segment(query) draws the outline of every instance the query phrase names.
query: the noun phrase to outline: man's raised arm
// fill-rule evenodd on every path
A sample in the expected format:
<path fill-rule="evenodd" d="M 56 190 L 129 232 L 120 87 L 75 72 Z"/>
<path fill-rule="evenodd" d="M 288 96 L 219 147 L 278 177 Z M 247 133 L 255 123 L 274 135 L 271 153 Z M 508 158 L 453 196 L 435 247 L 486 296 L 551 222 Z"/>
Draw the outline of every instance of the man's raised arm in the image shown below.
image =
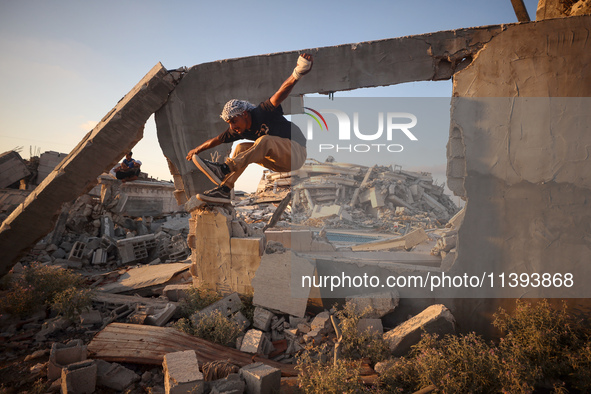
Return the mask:
<path fill-rule="evenodd" d="M 276 107 L 278 106 L 288 97 L 294 86 L 301 77 L 306 74 L 311 70 L 313 63 L 313 58 L 311 54 L 304 53 L 298 57 L 297 65 L 294 69 L 292 74 L 287 78 L 278 90 L 270 99 L 271 104 Z"/>

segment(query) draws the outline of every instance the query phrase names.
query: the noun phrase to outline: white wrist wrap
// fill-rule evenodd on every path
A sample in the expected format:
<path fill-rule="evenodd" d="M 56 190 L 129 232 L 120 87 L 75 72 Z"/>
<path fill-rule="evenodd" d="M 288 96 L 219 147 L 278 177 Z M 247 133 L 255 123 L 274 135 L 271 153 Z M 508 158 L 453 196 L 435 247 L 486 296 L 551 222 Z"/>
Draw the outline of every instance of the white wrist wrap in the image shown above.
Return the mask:
<path fill-rule="evenodd" d="M 294 69 L 292 74 L 295 79 L 298 80 L 308 71 L 310 70 L 313 62 L 301 56 L 298 59 L 296 67 Z"/>

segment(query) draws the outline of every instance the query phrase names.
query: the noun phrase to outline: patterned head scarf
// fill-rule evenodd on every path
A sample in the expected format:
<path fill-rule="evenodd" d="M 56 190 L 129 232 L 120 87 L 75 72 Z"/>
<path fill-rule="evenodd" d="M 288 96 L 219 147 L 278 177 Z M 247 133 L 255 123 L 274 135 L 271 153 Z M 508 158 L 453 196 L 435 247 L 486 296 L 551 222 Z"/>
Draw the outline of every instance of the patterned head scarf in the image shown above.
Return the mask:
<path fill-rule="evenodd" d="M 247 101 L 242 100 L 232 99 L 226 103 L 220 116 L 226 122 L 235 116 L 239 115 L 245 111 L 249 111 L 255 108 L 253 104 Z"/>

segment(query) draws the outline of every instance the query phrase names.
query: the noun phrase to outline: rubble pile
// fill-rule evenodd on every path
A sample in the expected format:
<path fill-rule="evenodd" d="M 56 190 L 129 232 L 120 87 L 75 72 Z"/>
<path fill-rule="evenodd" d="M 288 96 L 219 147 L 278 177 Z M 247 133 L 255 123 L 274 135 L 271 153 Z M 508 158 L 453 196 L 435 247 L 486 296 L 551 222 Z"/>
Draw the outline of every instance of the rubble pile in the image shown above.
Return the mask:
<path fill-rule="evenodd" d="M 237 211 L 242 213 L 244 220 L 250 223 L 261 223 L 271 218 L 274 208 L 270 203 L 276 203 L 293 188 L 293 201 L 283 215 L 284 221 L 314 227 L 345 228 L 366 228 L 403 235 L 419 227 L 425 229 L 442 227 L 459 210 L 448 195 L 444 194 L 444 186 L 435 184 L 431 173 L 405 171 L 399 166 L 377 166 L 369 167 L 344 163 L 336 163 L 330 160 L 323 163 L 310 159 L 301 169 L 287 173 L 277 173 L 265 172 L 256 193 L 237 204 Z"/>
<path fill-rule="evenodd" d="M 191 254 L 186 241 L 189 228 L 188 216 L 182 214 L 170 215 L 155 218 L 149 216 L 134 218 L 113 213 L 97 199 L 89 195 L 83 195 L 73 203 L 64 204 L 53 231 L 33 247 L 33 251 L 20 261 L 26 263 L 36 261 L 62 266 L 66 268 L 96 270 L 113 270 L 123 265 L 183 261 Z"/>

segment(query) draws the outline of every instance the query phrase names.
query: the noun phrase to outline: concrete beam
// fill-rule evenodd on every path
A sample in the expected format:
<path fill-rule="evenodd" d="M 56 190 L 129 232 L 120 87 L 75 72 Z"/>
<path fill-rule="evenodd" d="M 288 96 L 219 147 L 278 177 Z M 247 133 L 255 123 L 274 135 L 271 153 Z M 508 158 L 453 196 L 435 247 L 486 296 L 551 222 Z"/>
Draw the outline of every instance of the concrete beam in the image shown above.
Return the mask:
<path fill-rule="evenodd" d="M 227 126 L 219 116 L 224 104 L 231 98 L 246 99 L 254 103 L 262 102 L 275 92 L 292 70 L 300 51 L 224 60 L 192 66 L 171 95 L 168 102 L 156 114 L 158 139 L 166 157 L 171 160 L 181 175 L 187 198 L 214 186 L 194 165 L 185 159 L 188 151 L 225 130 Z M 507 25 L 500 25 L 438 32 L 420 35 L 305 50 L 315 56 L 314 70 L 297 84 L 292 93 L 293 98 L 308 93 L 325 93 L 369 87 L 383 86 L 415 81 L 440 80 L 450 79 L 455 72 L 467 66 L 479 50 L 495 36 L 505 29 Z M 224 144 L 216 149 L 222 158 L 229 153 L 229 144 Z M 288 99 L 284 104 L 284 111 L 298 113 L 298 108 L 290 109 Z"/>
<path fill-rule="evenodd" d="M 51 231 L 60 208 L 64 202 L 73 200 L 93 188 L 97 182 L 97 178 L 101 173 L 115 165 L 119 159 L 143 137 L 143 126 L 151 114 L 164 104 L 175 85 L 174 80 L 160 62 L 124 97 L 116 105 L 55 169 L 0 226 L 0 250 L 3 257 L 0 263 L 0 276 L 6 274 L 15 262 L 22 256 L 39 240 Z"/>
<path fill-rule="evenodd" d="M 520 22 L 529 22 L 531 21 L 523 0 L 511 0 L 511 2 L 518 20 Z"/>

